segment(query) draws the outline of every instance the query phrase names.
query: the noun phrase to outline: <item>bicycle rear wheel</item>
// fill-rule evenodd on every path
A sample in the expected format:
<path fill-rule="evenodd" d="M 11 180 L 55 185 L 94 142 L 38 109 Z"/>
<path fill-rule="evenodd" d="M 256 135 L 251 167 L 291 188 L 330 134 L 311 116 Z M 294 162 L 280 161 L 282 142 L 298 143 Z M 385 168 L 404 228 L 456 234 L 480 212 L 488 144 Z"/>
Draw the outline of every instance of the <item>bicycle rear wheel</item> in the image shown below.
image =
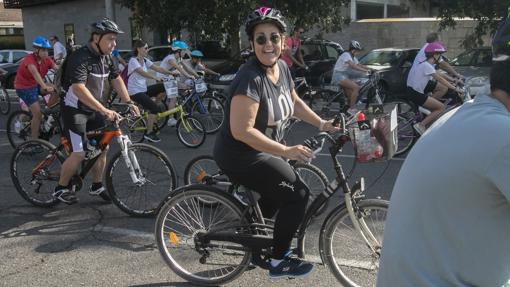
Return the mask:
<path fill-rule="evenodd" d="M 15 148 L 20 144 L 26 141 L 30 138 L 31 134 L 31 121 L 32 117 L 31 113 L 26 111 L 19 110 L 14 112 L 8 117 L 7 122 L 6 130 L 8 139 L 12 147 Z"/>
<path fill-rule="evenodd" d="M 323 260 L 339 282 L 345 286 L 375 286 L 379 267 L 380 252 L 383 241 L 384 226 L 386 219 L 389 204 L 386 200 L 372 199 L 367 200 L 363 200 L 358 203 L 360 217 L 357 221 L 363 220 L 377 242 L 373 243 L 369 246 L 359 233 L 354 227 L 345 205 L 341 208 L 333 210 L 324 222 L 321 230 L 319 239 L 321 254 Z"/>
<path fill-rule="evenodd" d="M 184 116 L 182 120 L 180 118 L 176 125 L 178 140 L 187 147 L 193 148 L 197 148 L 203 144 L 205 140 L 206 136 L 206 132 L 204 126 L 199 120 L 192 116 L 186 115 L 188 116 Z"/>
<path fill-rule="evenodd" d="M 216 176 L 221 174 L 221 171 L 214 159 L 212 155 L 201 155 L 192 159 L 186 166 L 184 172 L 184 185 L 193 184 L 197 184 L 204 183 L 203 179 L 206 175 L 211 176 Z M 228 181 L 228 176 L 224 175 L 219 179 L 221 180 Z"/>
<path fill-rule="evenodd" d="M 197 234 L 214 230 L 234 233 L 239 232 L 240 226 L 247 225 L 247 220 L 243 215 L 242 207 L 229 195 L 214 187 L 205 185 L 189 185 L 181 188 L 173 192 L 158 214 L 155 229 L 155 235 L 159 251 L 167 264 L 177 275 L 190 282 L 202 285 L 221 285 L 231 281 L 240 276 L 250 263 L 251 257 L 251 252 L 244 249 L 241 245 L 230 242 L 222 242 L 212 241 L 197 247 Z M 214 202 L 214 206 L 206 203 L 206 202 Z"/>
<path fill-rule="evenodd" d="M 53 144 L 42 140 L 37 139 L 24 142 L 17 147 L 12 156 L 10 167 L 11 179 L 19 194 L 26 200 L 35 206 L 44 207 L 50 207 L 56 205 L 59 201 L 51 195 L 58 184 L 61 166 L 64 160 L 64 156 L 58 152 Z"/>
<path fill-rule="evenodd" d="M 191 114 L 203 123 L 207 133 L 214 133 L 218 131 L 222 125 L 224 120 L 224 107 L 220 100 L 212 96 L 207 95 L 201 98 L 200 97 L 201 104 L 197 100 L 193 105 L 191 110 Z"/>
<path fill-rule="evenodd" d="M 399 155 L 403 154 L 409 150 L 410 150 L 419 136 L 414 129 L 413 125 L 414 123 L 414 118 L 408 118 L 399 115 L 397 118 L 398 120 L 397 129 L 398 141 L 398 145 L 395 152 L 395 155 Z"/>
<path fill-rule="evenodd" d="M 175 169 L 166 155 L 160 150 L 150 145 L 139 143 L 129 146 L 128 151 L 129 161 L 133 168 L 139 181 L 134 183 L 130 175 L 130 169 L 126 164 L 126 160 L 122 155 L 122 151 L 118 151 L 111 159 L 108 164 L 105 175 L 106 184 L 109 195 L 112 200 L 121 210 L 130 215 L 141 217 L 146 217 L 156 215 L 163 200 L 168 194 L 172 190 L 176 187 L 176 176 Z M 140 168 L 135 168 L 137 163 Z"/>
<path fill-rule="evenodd" d="M 9 113 L 10 109 L 10 105 L 9 96 L 7 90 L 3 87 L 2 87 L 0 83 L 0 113 L 6 115 Z"/>

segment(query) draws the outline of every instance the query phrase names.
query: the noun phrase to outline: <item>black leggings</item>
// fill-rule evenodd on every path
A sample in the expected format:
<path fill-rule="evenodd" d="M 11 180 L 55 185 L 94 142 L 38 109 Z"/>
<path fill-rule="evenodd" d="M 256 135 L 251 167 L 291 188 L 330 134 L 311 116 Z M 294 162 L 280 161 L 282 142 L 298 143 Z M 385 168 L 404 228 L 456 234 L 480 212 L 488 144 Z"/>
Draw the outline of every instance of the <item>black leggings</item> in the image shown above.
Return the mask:
<path fill-rule="evenodd" d="M 265 217 L 269 218 L 273 217 L 276 212 L 279 211 L 275 221 L 274 234 L 274 251 L 273 258 L 278 259 L 283 259 L 285 253 L 289 250 L 293 237 L 304 217 L 308 200 L 309 192 L 308 188 L 302 181 L 291 166 L 281 158 L 272 157 L 267 160 L 261 161 L 254 164 L 249 167 L 243 167 L 243 172 L 234 172 L 224 171 L 233 182 L 241 184 L 261 194 L 261 198 L 259 201 L 262 211 Z"/>

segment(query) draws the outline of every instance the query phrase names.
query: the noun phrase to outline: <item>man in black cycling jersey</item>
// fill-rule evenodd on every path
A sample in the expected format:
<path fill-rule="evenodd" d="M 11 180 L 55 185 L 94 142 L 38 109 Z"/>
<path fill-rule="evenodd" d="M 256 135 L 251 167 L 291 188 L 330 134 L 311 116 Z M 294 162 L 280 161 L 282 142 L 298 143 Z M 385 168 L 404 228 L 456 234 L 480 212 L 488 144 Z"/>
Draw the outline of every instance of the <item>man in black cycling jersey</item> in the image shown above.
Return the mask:
<path fill-rule="evenodd" d="M 85 132 L 105 126 L 105 119 L 111 121 L 117 120 L 119 116 L 115 111 L 107 109 L 99 102 L 104 88 L 105 79 L 109 78 L 113 87 L 117 91 L 123 102 L 132 104 L 123 81 L 119 76 L 118 66 L 114 65 L 111 54 L 116 45 L 117 34 L 123 33 L 115 23 L 106 18 L 91 25 L 92 32 L 88 44 L 74 52 L 66 60 L 63 78 L 63 87 L 66 93 L 61 102 L 61 109 L 65 135 L 68 139 L 71 147 L 71 154 L 62 164 L 59 182 L 53 194 L 57 198 L 64 203 L 72 204 L 77 202 L 77 198 L 69 186 L 70 180 L 85 157 L 86 152 L 92 149 Z M 90 195 L 98 195 L 106 191 L 102 184 L 102 176 L 106 160 L 106 152 L 101 154 L 93 168 L 93 183 L 89 190 Z M 133 112 L 139 114 L 137 106 L 131 105 Z"/>
<path fill-rule="evenodd" d="M 219 166 L 232 181 L 243 185 L 261 194 L 260 204 L 265 217 L 273 217 L 278 210 L 274 230 L 274 252 L 270 263 L 269 274 L 271 278 L 286 277 L 301 277 L 311 273 L 313 264 L 297 259 L 291 258 L 288 253 L 292 239 L 304 216 L 309 190 L 285 159 L 308 161 L 313 157 L 312 151 L 303 145 L 287 146 L 281 143 L 285 122 L 292 116 L 297 117 L 325 131 L 337 130 L 330 121 L 323 120 L 310 109 L 296 94 L 288 66 L 279 59 L 283 49 L 286 25 L 279 10 L 262 7 L 249 14 L 245 28 L 256 57 L 251 57 L 238 72 L 230 87 L 225 116 L 226 120 L 216 140 L 214 151 L 214 156 Z"/>

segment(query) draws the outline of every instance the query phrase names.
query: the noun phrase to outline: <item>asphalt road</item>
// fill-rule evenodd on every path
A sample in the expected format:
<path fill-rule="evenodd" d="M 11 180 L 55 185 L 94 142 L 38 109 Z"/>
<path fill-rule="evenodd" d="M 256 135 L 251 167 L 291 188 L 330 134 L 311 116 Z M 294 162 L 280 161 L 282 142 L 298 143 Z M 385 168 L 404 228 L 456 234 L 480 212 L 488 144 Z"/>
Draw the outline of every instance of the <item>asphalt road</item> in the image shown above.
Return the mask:
<path fill-rule="evenodd" d="M 61 204 L 49 209 L 35 207 L 23 200 L 14 187 L 10 177 L 10 160 L 13 150 L 8 143 L 5 132 L 6 116 L 0 116 L 0 186 L 0 286 L 143 286 L 147 287 L 166 286 L 192 286 L 173 273 L 163 261 L 156 247 L 154 236 L 154 218 L 132 218 L 120 211 L 116 206 L 103 202 L 100 198 L 89 196 L 84 188 L 78 195 L 80 202 L 72 207 Z M 364 176 L 368 187 L 367 197 L 372 198 L 378 197 L 389 199 L 394 182 L 403 160 L 398 158 L 387 162 L 358 165 L 350 178 L 354 179 Z M 258 286 L 270 284 L 276 286 L 338 286 L 339 284 L 325 266 L 318 264 L 313 274 L 303 280 L 289 280 L 269 281 L 266 271 L 257 268 L 246 272 L 227 286 Z M 182 184 L 182 175 L 186 163 L 195 156 L 203 154 L 210 154 L 214 143 L 215 135 L 208 135 L 205 144 L 198 149 L 188 149 L 177 141 L 175 129 L 166 128 L 161 135 L 163 141 L 155 145 L 164 151 L 173 163 L 179 175 L 179 184 Z M 312 261 L 319 261 L 317 250 L 318 231 L 322 222 L 320 217 L 312 226 L 307 234 L 307 250 Z M 305 138 L 314 134 L 317 130 L 305 124 L 299 124 L 290 135 L 292 142 L 300 142 Z M 333 174 L 331 160 L 327 154 L 319 154 L 314 163 L 322 169 L 331 180 Z M 347 173 L 351 169 L 353 160 L 351 147 L 346 147 L 340 158 Z"/>

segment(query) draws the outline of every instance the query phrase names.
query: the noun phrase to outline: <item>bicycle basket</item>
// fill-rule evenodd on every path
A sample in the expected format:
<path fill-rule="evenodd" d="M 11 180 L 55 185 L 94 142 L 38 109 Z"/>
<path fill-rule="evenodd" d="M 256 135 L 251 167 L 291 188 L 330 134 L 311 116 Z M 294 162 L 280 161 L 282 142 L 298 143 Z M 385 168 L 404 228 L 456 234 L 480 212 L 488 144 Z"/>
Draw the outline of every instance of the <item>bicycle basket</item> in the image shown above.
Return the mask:
<path fill-rule="evenodd" d="M 173 98 L 178 97 L 178 91 L 177 80 L 176 82 L 175 78 L 167 78 L 166 80 L 165 78 L 164 85 L 165 91 L 168 98 Z"/>
<path fill-rule="evenodd" d="M 355 155 L 357 162 L 363 163 L 388 160 L 392 158 L 398 145 L 397 122 L 397 109 L 395 104 L 371 106 L 367 110 L 363 111 L 365 118 L 364 124 L 369 126 L 362 127 L 361 122 L 356 122 L 349 127 L 350 132 L 355 151 Z"/>
<path fill-rule="evenodd" d="M 202 93 L 206 91 L 207 91 L 207 86 L 205 82 L 201 79 L 197 79 L 195 83 L 195 89 L 197 93 Z"/>

